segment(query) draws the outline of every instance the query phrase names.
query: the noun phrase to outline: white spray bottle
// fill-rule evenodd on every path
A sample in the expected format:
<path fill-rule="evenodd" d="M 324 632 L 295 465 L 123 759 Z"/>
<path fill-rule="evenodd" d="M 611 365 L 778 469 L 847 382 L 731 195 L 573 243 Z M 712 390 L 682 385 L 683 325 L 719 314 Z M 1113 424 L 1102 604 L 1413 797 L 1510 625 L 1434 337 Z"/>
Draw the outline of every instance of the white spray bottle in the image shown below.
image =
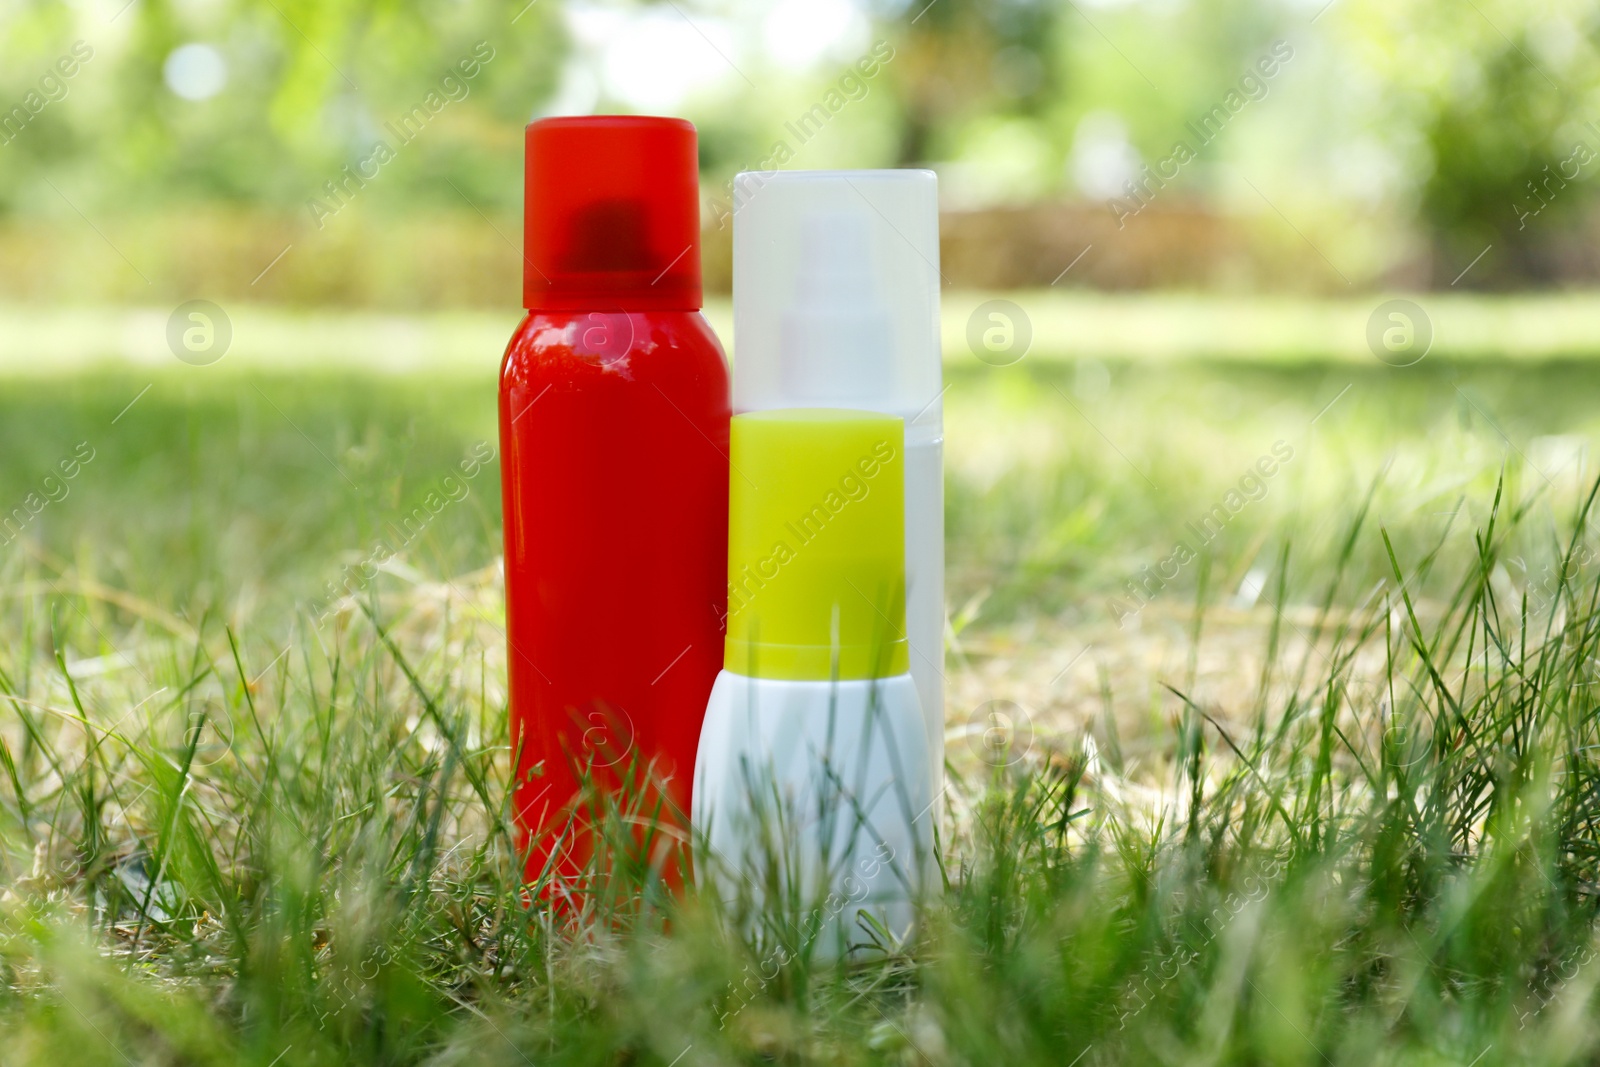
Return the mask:
<path fill-rule="evenodd" d="M 941 693 L 942 543 L 937 335 L 937 230 L 932 175 L 924 172 L 835 172 L 740 178 L 735 218 L 736 413 L 731 426 L 729 609 L 725 665 L 712 692 L 697 754 L 692 819 L 700 845 L 695 868 L 730 904 L 747 906 L 762 923 L 782 919 L 775 936 L 834 956 L 881 935 L 903 938 L 911 928 L 916 898 L 928 886 L 942 757 L 930 751 L 930 736 L 942 743 L 942 722 L 921 701 L 916 659 L 927 658 L 935 701 Z"/>

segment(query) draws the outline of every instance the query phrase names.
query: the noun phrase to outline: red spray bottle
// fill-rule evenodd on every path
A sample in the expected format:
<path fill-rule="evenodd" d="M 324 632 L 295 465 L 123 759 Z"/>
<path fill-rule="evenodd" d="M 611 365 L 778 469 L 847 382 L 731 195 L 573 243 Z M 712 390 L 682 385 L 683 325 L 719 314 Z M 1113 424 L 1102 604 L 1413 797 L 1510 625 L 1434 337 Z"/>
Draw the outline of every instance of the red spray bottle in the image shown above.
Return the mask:
<path fill-rule="evenodd" d="M 613 799 L 632 816 L 645 858 L 674 883 L 682 869 L 695 752 L 706 700 L 724 657 L 730 384 L 724 352 L 701 314 L 697 132 L 687 120 L 599 116 L 541 120 L 527 127 L 523 321 L 507 348 L 498 393 L 502 454 L 511 736 L 517 763 L 515 801 L 530 881 L 545 883 L 547 898 L 582 892 L 577 880 L 592 852 L 595 795 Z"/>

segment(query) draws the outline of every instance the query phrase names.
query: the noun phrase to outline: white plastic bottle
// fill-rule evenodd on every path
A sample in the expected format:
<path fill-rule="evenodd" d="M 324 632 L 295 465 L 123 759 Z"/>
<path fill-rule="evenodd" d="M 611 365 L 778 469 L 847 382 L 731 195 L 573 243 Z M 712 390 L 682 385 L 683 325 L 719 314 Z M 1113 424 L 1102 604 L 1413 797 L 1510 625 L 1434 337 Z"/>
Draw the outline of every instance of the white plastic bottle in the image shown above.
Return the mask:
<path fill-rule="evenodd" d="M 936 176 L 927 170 L 745 172 L 735 179 L 733 405 L 735 413 L 799 406 L 847 408 L 900 415 L 905 427 L 906 626 L 910 648 L 910 668 L 922 707 L 931 789 L 938 796 L 943 786 L 944 724 L 944 569 L 942 379 L 939 333 L 939 250 Z"/>

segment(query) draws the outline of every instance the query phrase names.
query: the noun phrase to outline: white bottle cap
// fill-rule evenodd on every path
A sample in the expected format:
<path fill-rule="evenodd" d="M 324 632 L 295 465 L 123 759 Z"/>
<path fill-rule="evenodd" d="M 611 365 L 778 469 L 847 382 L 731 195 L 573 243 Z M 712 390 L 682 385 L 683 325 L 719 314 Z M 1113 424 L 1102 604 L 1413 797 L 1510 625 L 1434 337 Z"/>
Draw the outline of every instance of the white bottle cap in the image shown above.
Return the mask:
<path fill-rule="evenodd" d="M 907 444 L 942 434 L 937 193 L 935 173 L 925 170 L 851 170 L 837 171 L 743 172 L 734 179 L 734 351 L 733 404 L 735 412 L 790 407 L 843 407 L 897 415 L 905 419 Z"/>

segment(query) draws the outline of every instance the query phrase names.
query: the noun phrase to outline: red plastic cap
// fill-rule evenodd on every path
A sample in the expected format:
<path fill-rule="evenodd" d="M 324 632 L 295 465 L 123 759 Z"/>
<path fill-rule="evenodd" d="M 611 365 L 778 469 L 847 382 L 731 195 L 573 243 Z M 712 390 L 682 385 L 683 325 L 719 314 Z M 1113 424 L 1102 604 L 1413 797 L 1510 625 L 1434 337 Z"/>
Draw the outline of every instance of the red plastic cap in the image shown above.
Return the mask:
<path fill-rule="evenodd" d="M 689 121 L 672 118 L 621 116 L 595 116 L 542 119 L 526 127 L 524 281 L 524 307 L 531 310 L 697 310 L 702 306 L 697 145 L 696 129 Z"/>

